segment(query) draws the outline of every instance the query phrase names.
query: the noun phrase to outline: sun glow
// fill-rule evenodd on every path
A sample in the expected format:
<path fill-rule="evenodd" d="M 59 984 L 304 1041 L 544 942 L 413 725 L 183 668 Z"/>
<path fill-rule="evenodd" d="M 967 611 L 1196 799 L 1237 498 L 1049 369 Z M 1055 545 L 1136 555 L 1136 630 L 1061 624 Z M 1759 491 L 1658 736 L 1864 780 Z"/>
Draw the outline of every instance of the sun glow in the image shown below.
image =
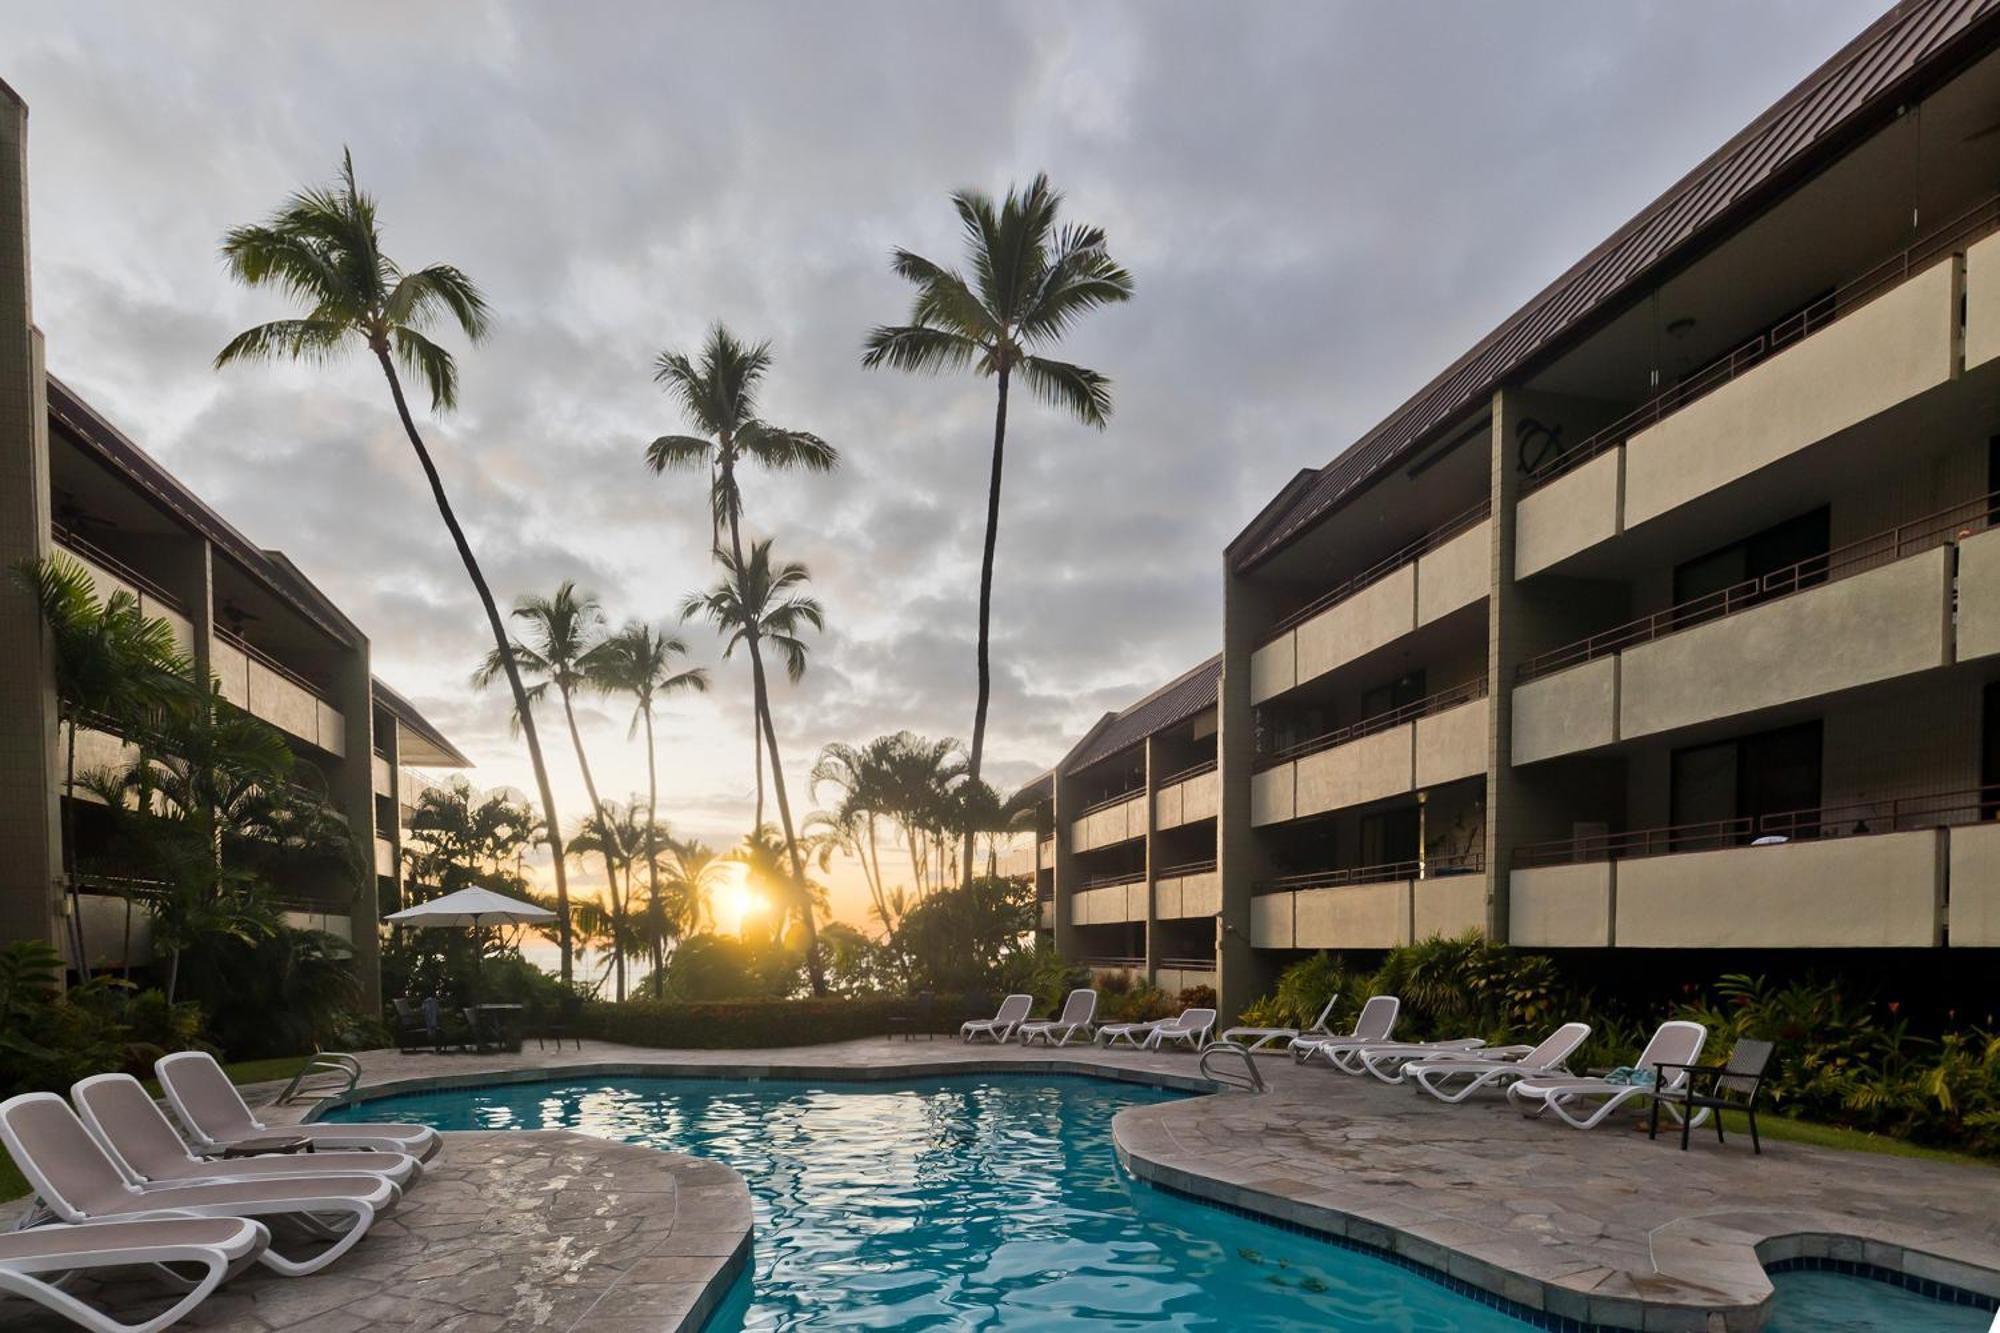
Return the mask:
<path fill-rule="evenodd" d="M 717 867 L 717 880 L 711 890 L 711 903 L 716 929 L 741 936 L 750 920 L 763 914 L 767 905 L 763 894 L 749 883 L 749 867 L 741 864 L 723 863 Z"/>

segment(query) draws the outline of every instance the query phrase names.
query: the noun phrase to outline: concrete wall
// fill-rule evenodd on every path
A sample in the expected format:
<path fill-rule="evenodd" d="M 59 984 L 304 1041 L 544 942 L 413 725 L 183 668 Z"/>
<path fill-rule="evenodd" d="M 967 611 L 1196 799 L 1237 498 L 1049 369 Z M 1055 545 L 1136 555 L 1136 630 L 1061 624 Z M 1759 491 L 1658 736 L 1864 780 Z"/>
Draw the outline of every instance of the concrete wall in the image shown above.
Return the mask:
<path fill-rule="evenodd" d="M 1109 846 L 1145 835 L 1147 798 L 1141 794 L 1119 804 L 1090 814 L 1074 821 L 1072 825 L 1073 850 L 1080 852 Z"/>
<path fill-rule="evenodd" d="M 1298 680 L 1296 665 L 1296 630 L 1289 630 L 1255 650 L 1249 658 L 1251 700 L 1256 703 L 1261 703 L 1294 687 Z"/>
<path fill-rule="evenodd" d="M 1626 444 L 1624 524 L 1627 529 L 1789 456 L 1950 380 L 1955 372 L 1957 302 L 1963 279 L 1960 260 L 1953 258 L 1937 264 L 1632 437 Z"/>
<path fill-rule="evenodd" d="M 1157 828 L 1171 828 L 1215 817 L 1219 806 L 1219 774 L 1212 771 L 1162 788 L 1155 797 L 1155 817 Z"/>
<path fill-rule="evenodd" d="M 1413 767 L 1413 726 L 1406 724 L 1294 760 L 1296 787 L 1294 817 L 1300 818 L 1411 791 Z"/>
<path fill-rule="evenodd" d="M 1618 695 L 1619 737 L 1629 739 L 1852 688 L 1946 664 L 1950 659 L 1951 548 L 1942 547 L 1626 649 L 1620 656 Z"/>
<path fill-rule="evenodd" d="M 1512 687 L 1511 763 L 1519 765 L 1610 744 L 1618 738 L 1620 660 L 1612 654 Z"/>
<path fill-rule="evenodd" d="M 1615 941 L 1620 948 L 1775 948 L 1928 947 L 1940 943 L 1945 834 L 1943 830 L 1918 831 L 1640 858 L 1618 863 Z"/>
<path fill-rule="evenodd" d="M 2000 357 L 2000 234 L 1985 238 L 1967 249 L 1965 260 L 1965 291 L 1964 366 L 1968 370 Z"/>
<path fill-rule="evenodd" d="M 1958 608 L 1956 656 L 1961 661 L 2000 653 L 2000 529 L 1993 529 L 1962 539 L 1958 544 Z"/>
<path fill-rule="evenodd" d="M 1297 644 L 1297 681 L 1302 684 L 1360 657 L 1409 633 L 1415 626 L 1416 588 L 1416 564 L 1411 562 L 1298 626 L 1294 632 Z"/>
<path fill-rule="evenodd" d="M 1097 925 L 1146 920 L 1145 883 L 1140 881 L 1135 883 L 1080 890 L 1073 895 L 1073 920 L 1076 925 Z"/>
<path fill-rule="evenodd" d="M 1623 527 L 1624 448 L 1620 447 L 1608 451 L 1521 498 L 1515 508 L 1513 577 L 1520 580 L 1617 535 Z"/>
<path fill-rule="evenodd" d="M 1288 762 L 1258 771 L 1251 776 L 1249 822 L 1257 827 L 1295 818 L 1296 764 Z"/>
<path fill-rule="evenodd" d="M 1487 745 L 1490 722 L 1487 698 L 1482 698 L 1414 721 L 1414 786 L 1424 788 L 1485 772 L 1487 764 Z"/>
<path fill-rule="evenodd" d="M 1293 947 L 1295 894 L 1289 892 L 1259 894 L 1249 901 L 1250 941 L 1252 947 L 1286 949 Z"/>
<path fill-rule="evenodd" d="M 1420 557 L 1417 563 L 1417 591 L 1416 624 L 1425 625 L 1487 596 L 1490 580 L 1490 519 L 1467 529 L 1436 549 Z"/>
<path fill-rule="evenodd" d="M 1418 881 L 1413 886 L 1412 919 L 1412 940 L 1423 940 L 1434 936 L 1455 937 L 1470 931 L 1484 931 L 1486 926 L 1487 879 L 1484 874 L 1444 876 Z"/>
<path fill-rule="evenodd" d="M 1955 828 L 1949 831 L 1948 892 L 1948 942 L 1954 947 L 2000 948 L 2000 824 L 1989 823 Z"/>
<path fill-rule="evenodd" d="M 1218 978 L 1216 970 L 1159 968 L 1155 970 L 1154 985 L 1171 995 L 1176 995 L 1183 990 L 1200 986 L 1216 988 Z"/>
<path fill-rule="evenodd" d="M 1407 879 L 1385 882 L 1296 891 L 1294 910 L 1294 948 L 1373 949 L 1397 947 L 1411 942 L 1412 883 Z"/>
<path fill-rule="evenodd" d="M 1197 918 L 1217 915 L 1221 907 L 1221 883 L 1218 871 L 1161 879 L 1156 883 L 1154 901 L 1156 918 L 1165 920 Z"/>
<path fill-rule="evenodd" d="M 1612 942 L 1616 873 L 1621 868 L 1608 861 L 1513 869 L 1510 874 L 1508 942 L 1521 947 L 1608 947 Z"/>

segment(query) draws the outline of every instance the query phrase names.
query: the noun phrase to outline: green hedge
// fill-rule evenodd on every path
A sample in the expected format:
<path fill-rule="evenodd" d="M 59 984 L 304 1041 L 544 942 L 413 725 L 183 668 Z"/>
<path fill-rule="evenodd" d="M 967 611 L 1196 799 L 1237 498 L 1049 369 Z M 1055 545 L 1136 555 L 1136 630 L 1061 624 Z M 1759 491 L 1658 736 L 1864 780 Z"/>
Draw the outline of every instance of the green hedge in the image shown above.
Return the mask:
<path fill-rule="evenodd" d="M 594 1004 L 586 1011 L 586 1035 L 622 1044 L 661 1048 L 737 1049 L 813 1045 L 886 1034 L 891 1017 L 916 1017 L 919 1002 L 905 997 L 690 1002 L 634 1000 L 619 1004 Z M 953 1034 L 969 1015 L 963 996 L 937 995 L 930 1030 Z M 987 1004 L 998 1005 L 997 995 Z"/>

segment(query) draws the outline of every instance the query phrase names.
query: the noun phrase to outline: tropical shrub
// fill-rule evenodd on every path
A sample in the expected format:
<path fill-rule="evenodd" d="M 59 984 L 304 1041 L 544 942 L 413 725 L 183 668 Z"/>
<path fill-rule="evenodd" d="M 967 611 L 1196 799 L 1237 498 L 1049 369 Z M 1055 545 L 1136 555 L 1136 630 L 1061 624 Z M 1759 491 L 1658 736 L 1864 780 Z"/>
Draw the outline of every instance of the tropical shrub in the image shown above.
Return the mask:
<path fill-rule="evenodd" d="M 0 1096 L 32 1091 L 66 1093 L 73 1082 L 91 1074 L 119 1071 L 146 1074 L 160 1054 L 196 1044 L 200 1028 L 200 1012 L 191 1004 L 169 1005 L 159 990 L 135 993 L 129 985 L 110 978 L 96 978 L 63 991 L 55 982 L 63 962 L 59 952 L 42 940 L 26 940 L 0 947 Z"/>
<path fill-rule="evenodd" d="M 884 1035 L 891 1017 L 917 1018 L 919 1001 L 904 996 L 858 999 L 752 999 L 704 1002 L 629 1000 L 621 1004 L 595 1003 L 587 1009 L 585 1024 L 587 1035 L 624 1044 L 669 1049 L 744 1049 L 812 1045 Z M 952 1034 L 969 1015 L 963 996 L 938 994 L 933 1002 L 930 1030 Z"/>

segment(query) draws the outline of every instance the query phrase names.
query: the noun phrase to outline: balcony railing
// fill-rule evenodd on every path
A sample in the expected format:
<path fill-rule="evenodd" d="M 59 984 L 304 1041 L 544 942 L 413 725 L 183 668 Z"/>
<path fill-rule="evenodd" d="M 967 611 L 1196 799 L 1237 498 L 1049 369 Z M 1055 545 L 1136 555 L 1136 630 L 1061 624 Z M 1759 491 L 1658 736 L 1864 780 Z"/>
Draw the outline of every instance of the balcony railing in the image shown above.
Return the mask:
<path fill-rule="evenodd" d="M 1205 957 L 1162 957 L 1157 964 L 1158 969 L 1188 971 L 1214 971 L 1217 967 L 1217 958 L 1213 955 Z"/>
<path fill-rule="evenodd" d="M 1155 872 L 1154 879 L 1169 879 L 1213 872 L 1217 867 L 1217 861 L 1212 859 L 1189 862 L 1163 868 Z"/>
<path fill-rule="evenodd" d="M 187 612 L 186 604 L 171 591 L 60 523 L 51 523 L 53 541 L 71 554 L 99 567 L 109 574 L 137 588 L 145 596 L 184 616 Z"/>
<path fill-rule="evenodd" d="M 1083 808 L 1075 817 L 1080 818 L 1114 807 L 1144 795 L 1146 788 L 1142 785 L 1099 800 Z"/>
<path fill-rule="evenodd" d="M 216 637 L 264 667 L 323 702 L 333 703 L 327 696 L 325 687 L 285 665 L 234 632 L 218 627 L 214 630 Z"/>
<path fill-rule="evenodd" d="M 1279 749 L 1259 758 L 1256 766 L 1262 769 L 1335 747 L 1486 697 L 1489 681 L 1482 675 L 1473 679 L 1393 709 Z"/>
<path fill-rule="evenodd" d="M 1530 493 L 1627 440 L 1685 406 L 1718 389 L 1770 357 L 1854 311 L 1944 255 L 1962 249 L 2000 227 L 2000 194 L 1989 198 L 1792 315 L 1666 389 L 1565 451 L 1540 461 L 1524 472 L 1522 494 Z"/>
<path fill-rule="evenodd" d="M 1139 970 L 1145 967 L 1145 959 L 1141 957 L 1093 956 L 1078 959 L 1078 963 L 1083 966 L 1096 969 L 1108 969 Z"/>
<path fill-rule="evenodd" d="M 1130 871 L 1089 877 L 1081 881 L 1080 888 L 1084 890 L 1128 885 L 1143 882 L 1146 878 L 1145 871 Z"/>
<path fill-rule="evenodd" d="M 1280 619 L 1259 641 L 1259 645 L 1273 641 L 1323 611 L 1349 598 L 1387 577 L 1401 567 L 1442 546 L 1490 516 L 1490 496 L 1443 524 L 1350 577 L 1330 590 Z"/>
<path fill-rule="evenodd" d="M 1522 683 L 1801 591 L 1859 574 L 1981 531 L 2000 513 L 2000 492 L 1994 492 L 1817 555 L 1756 578 L 1698 597 L 1524 661 L 1518 668 L 1517 680 Z"/>
<path fill-rule="evenodd" d="M 1521 845 L 1514 850 L 1514 867 L 1526 869 L 1565 864 L 1623 860 L 1754 845 L 1767 838 L 1777 844 L 1913 831 L 1983 822 L 2000 815 L 2000 785 L 1948 792 L 1894 796 L 1756 816 L 1748 816 L 1587 836 L 1577 836 Z"/>
<path fill-rule="evenodd" d="M 1280 876 L 1255 883 L 1253 892 L 1259 894 L 1294 890 L 1345 886 L 1407 879 L 1421 880 L 1477 873 L 1485 868 L 1484 851 L 1480 849 L 1456 856 L 1427 858 Z"/>
<path fill-rule="evenodd" d="M 1161 789 L 1215 771 L 1218 766 L 1218 760 L 1211 758 L 1182 769 L 1159 779 L 1155 785 Z"/>

